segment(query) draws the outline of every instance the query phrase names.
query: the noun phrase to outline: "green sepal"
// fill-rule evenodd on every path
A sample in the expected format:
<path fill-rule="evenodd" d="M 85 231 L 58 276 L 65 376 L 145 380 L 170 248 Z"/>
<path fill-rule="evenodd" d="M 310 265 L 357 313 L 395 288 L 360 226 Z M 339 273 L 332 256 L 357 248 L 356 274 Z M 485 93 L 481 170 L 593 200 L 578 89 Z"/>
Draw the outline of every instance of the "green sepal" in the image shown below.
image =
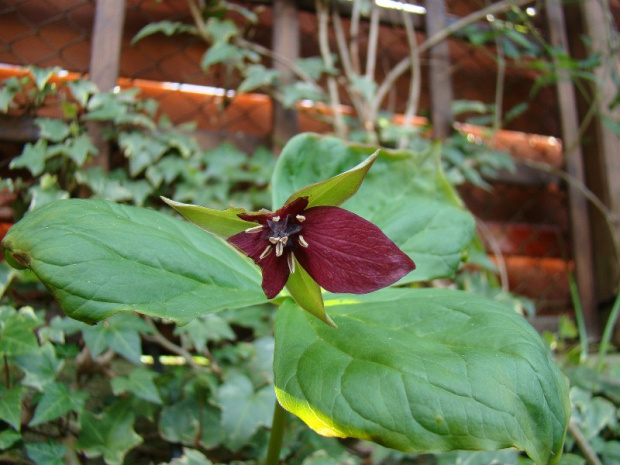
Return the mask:
<path fill-rule="evenodd" d="M 205 230 L 219 237 L 228 238 L 249 228 L 256 224 L 242 220 L 237 216 L 240 214 L 252 214 L 256 212 L 250 212 L 243 208 L 230 206 L 227 210 L 217 210 L 191 204 L 186 204 L 163 197 L 161 199 L 187 219 Z"/>
<path fill-rule="evenodd" d="M 354 195 L 360 187 L 367 173 L 379 155 L 379 150 L 378 150 L 356 166 L 342 173 L 328 179 L 324 181 L 309 185 L 297 191 L 290 196 L 284 204 L 288 204 L 300 197 L 308 197 L 309 202 L 307 208 L 319 206 L 338 206 Z"/>
<path fill-rule="evenodd" d="M 295 272 L 290 274 L 286 284 L 286 288 L 297 304 L 303 309 L 328 325 L 337 328 L 337 326 L 327 314 L 325 310 L 323 299 L 320 287 L 301 266 L 295 258 Z"/>

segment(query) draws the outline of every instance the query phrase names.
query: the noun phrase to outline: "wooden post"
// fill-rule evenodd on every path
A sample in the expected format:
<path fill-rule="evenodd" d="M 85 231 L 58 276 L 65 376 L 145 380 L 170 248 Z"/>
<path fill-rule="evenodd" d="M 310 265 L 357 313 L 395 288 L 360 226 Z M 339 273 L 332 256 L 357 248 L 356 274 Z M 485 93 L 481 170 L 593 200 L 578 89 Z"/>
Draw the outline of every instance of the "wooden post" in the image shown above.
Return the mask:
<path fill-rule="evenodd" d="M 575 265 L 575 276 L 578 288 L 588 334 L 595 338 L 599 336 L 599 320 L 597 310 L 597 300 L 595 291 L 592 240 L 590 228 L 591 224 L 587 200 L 580 189 L 574 184 L 567 185 L 570 208 L 570 220 L 572 251 Z M 581 143 L 579 139 L 579 121 L 577 101 L 573 86 L 565 70 L 558 68 L 558 80 L 556 85 L 559 103 L 559 110 L 561 122 L 564 155 L 566 170 L 572 179 L 584 186 L 586 182 Z M 564 12 L 559 0 L 546 0 L 546 11 L 551 43 L 552 47 L 568 52 L 568 40 L 565 24 Z"/>
<path fill-rule="evenodd" d="M 612 217 L 615 238 L 611 236 L 607 225 L 598 214 L 594 219 L 594 235 L 596 246 L 594 253 L 596 268 L 596 287 L 602 301 L 610 301 L 619 291 L 620 270 L 616 250 L 613 245 L 613 240 L 620 242 L 620 149 L 620 136 L 609 126 L 605 124 L 605 118 L 616 122 L 620 120 L 620 107 L 610 108 L 618 89 L 613 79 L 619 65 L 617 53 L 618 41 L 611 10 L 608 2 L 585 0 L 580 3 L 581 19 L 583 23 L 583 34 L 589 38 L 587 55 L 599 53 L 601 65 L 594 70 L 596 78 L 591 85 L 591 105 L 595 105 L 597 117 L 592 120 L 588 134 L 588 179 L 591 188 L 607 207 Z"/>
<path fill-rule="evenodd" d="M 275 0 L 273 8 L 273 27 L 272 46 L 274 53 L 282 56 L 293 62 L 299 58 L 299 25 L 297 5 L 296 0 Z M 279 152 L 283 145 L 298 132 L 298 119 L 296 109 L 287 109 L 279 102 L 273 100 L 273 120 L 272 147 L 275 152 Z M 272 66 L 281 73 L 281 81 L 284 85 L 293 81 L 292 71 L 275 59 Z"/>
<path fill-rule="evenodd" d="M 113 89 L 116 85 L 118 76 L 125 10 L 125 0 L 97 0 L 91 45 L 90 80 L 96 84 L 100 91 L 107 91 Z M 102 129 L 100 124 L 94 123 L 89 126 L 89 133 L 99 151 L 99 156 L 93 161 L 105 171 L 109 171 L 109 146 L 102 136 Z"/>
<path fill-rule="evenodd" d="M 444 139 L 452 133 L 452 112 L 451 108 L 453 96 L 450 67 L 450 54 L 448 41 L 444 40 L 430 49 L 430 66 L 429 73 L 431 109 L 431 116 L 434 139 Z M 426 28 L 427 36 L 431 37 L 448 26 L 444 0 L 426 0 Z"/>

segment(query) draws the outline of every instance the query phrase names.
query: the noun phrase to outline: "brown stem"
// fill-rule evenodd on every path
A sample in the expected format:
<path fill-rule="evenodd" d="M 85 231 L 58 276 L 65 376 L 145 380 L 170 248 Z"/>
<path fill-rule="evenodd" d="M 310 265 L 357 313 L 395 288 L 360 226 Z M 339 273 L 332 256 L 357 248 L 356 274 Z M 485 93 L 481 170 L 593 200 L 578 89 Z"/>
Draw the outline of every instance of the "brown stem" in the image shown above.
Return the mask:
<path fill-rule="evenodd" d="M 589 465 L 602 465 L 602 463 L 595 452 L 585 436 L 581 432 L 575 422 L 571 419 L 568 426 L 568 431 L 575 440 L 577 445 L 583 454 L 586 461 Z"/>
<path fill-rule="evenodd" d="M 360 58 L 359 53 L 359 35 L 360 13 L 361 0 L 353 0 L 353 4 L 350 27 L 350 54 L 352 67 L 354 74 L 361 74 Z"/>
<path fill-rule="evenodd" d="M 421 87 L 421 78 L 420 55 L 413 22 L 409 13 L 403 11 L 402 14 L 409 46 L 410 57 L 412 64 L 412 69 L 410 85 L 409 96 L 403 120 L 403 126 L 408 127 L 417 112 Z M 398 148 L 405 148 L 409 142 L 409 137 L 404 135 L 399 139 Z"/>

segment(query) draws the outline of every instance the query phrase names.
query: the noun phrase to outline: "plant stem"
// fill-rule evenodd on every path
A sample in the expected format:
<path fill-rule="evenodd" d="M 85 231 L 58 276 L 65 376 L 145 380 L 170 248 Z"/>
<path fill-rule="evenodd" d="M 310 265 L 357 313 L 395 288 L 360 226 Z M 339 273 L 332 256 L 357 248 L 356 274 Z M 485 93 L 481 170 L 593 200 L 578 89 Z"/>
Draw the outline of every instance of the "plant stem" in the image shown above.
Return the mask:
<path fill-rule="evenodd" d="M 620 294 L 618 294 L 614 302 L 610 315 L 607 320 L 601 340 L 599 348 L 597 367 L 598 370 L 601 371 L 603 367 L 604 363 L 604 358 L 609 348 L 611 339 L 616 322 L 620 313 Z"/>
<path fill-rule="evenodd" d="M 578 288 L 573 273 L 569 271 L 568 276 L 571 296 L 574 308 L 578 331 L 581 350 L 580 351 L 580 362 L 584 362 L 586 359 L 589 351 L 588 344 L 588 338 L 581 302 Z"/>
<path fill-rule="evenodd" d="M 286 422 L 286 412 L 276 398 L 271 431 L 267 456 L 265 465 L 279 465 L 279 459 L 283 438 Z"/>

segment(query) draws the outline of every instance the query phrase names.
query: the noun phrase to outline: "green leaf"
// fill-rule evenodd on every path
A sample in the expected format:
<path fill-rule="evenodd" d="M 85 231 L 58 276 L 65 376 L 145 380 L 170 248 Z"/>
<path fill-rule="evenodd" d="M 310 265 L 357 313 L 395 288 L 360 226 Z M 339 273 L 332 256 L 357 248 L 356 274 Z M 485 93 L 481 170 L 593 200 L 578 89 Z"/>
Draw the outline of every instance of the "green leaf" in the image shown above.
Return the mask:
<path fill-rule="evenodd" d="M 39 68 L 34 66 L 30 66 L 29 69 L 34 79 L 36 87 L 39 91 L 43 91 L 48 82 L 54 74 L 56 74 L 60 69 L 59 67 L 47 68 Z"/>
<path fill-rule="evenodd" d="M 34 426 L 42 424 L 60 417 L 71 411 L 81 413 L 86 399 L 89 393 L 83 391 L 73 392 L 64 384 L 55 382 L 46 386 L 42 396 L 36 407 L 33 417 L 28 426 Z"/>
<path fill-rule="evenodd" d="M 26 307 L 18 312 L 11 311 L 6 319 L 0 320 L 0 355 L 15 356 L 26 355 L 30 355 L 39 351 L 39 345 L 36 337 L 34 333 L 34 329 L 41 324 L 28 307 Z"/>
<path fill-rule="evenodd" d="M 123 150 L 125 155 L 129 160 L 129 171 L 131 176 L 135 177 L 162 157 L 168 148 L 163 143 L 156 139 L 139 132 L 132 132 L 130 133 L 123 133 L 119 138 L 119 144 Z"/>
<path fill-rule="evenodd" d="M 127 452 L 134 447 L 142 442 L 142 438 L 134 431 L 133 426 L 135 418 L 133 412 L 122 402 L 118 402 L 99 415 L 95 415 L 90 412 L 84 412 L 81 417 L 81 431 L 76 445 L 77 449 L 82 451 L 90 458 L 102 456 L 107 465 L 121 465 Z"/>
<path fill-rule="evenodd" d="M 0 385 L 0 419 L 9 424 L 15 431 L 20 431 L 21 423 L 22 404 L 21 402 L 23 390 L 21 386 L 15 386 L 9 390 L 2 385 Z"/>
<path fill-rule="evenodd" d="M 21 380 L 21 384 L 35 389 L 41 392 L 43 392 L 47 386 L 55 382 L 56 375 L 60 372 L 64 364 L 63 360 L 58 359 L 55 352 L 54 347 L 51 343 L 47 342 L 41 346 L 39 351 L 29 354 L 15 357 L 15 362 L 25 374 L 25 377 Z"/>
<path fill-rule="evenodd" d="M 6 450 L 8 449 L 22 438 L 20 434 L 12 429 L 6 429 L 0 432 L 0 450 Z"/>
<path fill-rule="evenodd" d="M 139 332 L 151 332 L 150 327 L 136 315 L 132 313 L 119 313 L 94 326 L 83 329 L 84 342 L 90 351 L 93 357 L 97 357 L 107 350 L 110 349 L 136 364 L 140 364 L 140 357 L 142 353 L 140 336 Z"/>
<path fill-rule="evenodd" d="M 472 216 L 462 207 L 462 203 L 441 170 L 438 145 L 433 145 L 429 150 L 418 153 L 403 151 L 391 151 L 380 149 L 378 157 L 366 175 L 358 192 L 345 203 L 343 207 L 374 223 L 407 254 L 415 261 L 417 268 L 402 279 L 399 284 L 452 276 L 474 236 L 474 222 Z M 376 150 L 367 146 L 347 144 L 334 137 L 323 137 L 313 134 L 303 134 L 291 140 L 279 158 L 273 177 L 273 205 L 283 205 L 292 194 L 308 185 L 326 180 L 367 159 Z"/>
<path fill-rule="evenodd" d="M 19 93 L 19 87 L 11 85 L 9 82 L 5 81 L 0 89 L 0 112 L 4 113 L 8 112 L 9 108 L 13 106 L 13 100 L 15 96 Z"/>
<path fill-rule="evenodd" d="M 112 392 L 117 396 L 125 392 L 130 392 L 140 398 L 156 404 L 161 405 L 162 401 L 160 397 L 156 386 L 153 381 L 158 375 L 153 371 L 142 368 L 138 368 L 131 371 L 128 376 L 124 376 L 116 377 L 111 380 Z"/>
<path fill-rule="evenodd" d="M 218 446 L 222 441 L 222 430 L 220 426 L 220 411 L 211 405 L 199 403 L 193 398 L 189 398 L 181 401 L 173 405 L 164 407 L 159 417 L 159 430 L 162 437 L 169 442 L 180 443 L 186 445 L 195 445 L 198 436 L 201 446 L 208 449 Z"/>
<path fill-rule="evenodd" d="M 238 215 L 242 213 L 250 213 L 246 210 L 238 207 L 230 207 L 225 210 L 216 210 L 196 205 L 186 204 L 162 197 L 163 201 L 173 208 L 187 219 L 207 231 L 217 236 L 224 238 L 230 237 L 248 228 L 255 226 L 255 223 L 251 223 L 240 219 Z"/>
<path fill-rule="evenodd" d="M 36 177 L 43 173 L 45 166 L 45 162 L 48 157 L 46 140 L 40 139 L 35 144 L 27 143 L 20 155 L 12 160 L 9 165 L 11 169 L 26 168 L 30 171 L 32 175 Z"/>
<path fill-rule="evenodd" d="M 183 347 L 193 347 L 195 351 L 200 353 L 206 350 L 208 341 L 217 342 L 224 340 L 234 340 L 236 336 L 234 332 L 226 321 L 217 314 L 210 314 L 193 320 L 187 324 L 182 326 L 177 326 L 174 330 L 174 335 L 180 336 L 183 343 Z"/>
<path fill-rule="evenodd" d="M 330 297 L 325 303 L 339 329 L 330 328 L 287 301 L 278 311 L 275 330 L 276 340 L 274 368 L 276 393 L 281 404 L 321 435 L 367 439 L 404 452 L 423 453 L 456 450 L 491 450 L 512 447 L 526 451 L 537 464 L 558 464 L 570 414 L 567 383 L 551 359 L 547 346 L 524 318 L 506 306 L 470 293 L 440 289 L 387 289 L 368 295 Z"/>
<path fill-rule="evenodd" d="M 56 118 L 35 118 L 35 123 L 40 129 L 40 137 L 52 142 L 61 142 L 69 135 L 70 131 L 69 127 L 63 120 Z"/>
<path fill-rule="evenodd" d="M 259 64 L 248 66 L 245 72 L 245 77 L 237 89 L 237 93 L 246 93 L 267 86 L 273 85 L 280 74 L 278 70 L 266 68 L 265 66 Z"/>
<path fill-rule="evenodd" d="M 238 46 L 225 42 L 217 42 L 211 46 L 203 56 L 201 62 L 201 68 L 204 70 L 213 65 L 218 63 L 237 64 L 243 61 L 245 56 L 242 50 Z"/>
<path fill-rule="evenodd" d="M 99 165 L 86 170 L 81 170 L 76 173 L 76 180 L 81 184 L 88 186 L 93 191 L 93 197 L 101 199 L 120 202 L 123 201 L 128 201 L 132 199 L 132 193 L 129 189 L 122 185 L 118 179 L 113 179 L 109 173 L 105 173 Z"/>
<path fill-rule="evenodd" d="M 49 441 L 46 443 L 30 443 L 26 444 L 26 451 L 29 457 L 38 465 L 65 465 L 64 456 L 66 452 L 66 447 L 63 445 L 53 441 Z"/>
<path fill-rule="evenodd" d="M 286 288 L 295 301 L 299 306 L 330 326 L 337 327 L 331 319 L 325 310 L 320 286 L 314 281 L 298 262 L 296 259 L 294 259 L 296 272 L 290 274 L 286 284 Z"/>
<path fill-rule="evenodd" d="M 377 87 L 377 83 L 371 78 L 365 76 L 353 75 L 351 79 L 351 87 L 357 92 L 364 97 L 367 102 L 371 102 L 376 92 Z"/>
<path fill-rule="evenodd" d="M 75 81 L 72 81 L 67 84 L 73 96 L 78 102 L 82 107 L 86 107 L 87 103 L 91 96 L 98 93 L 98 89 L 96 85 L 91 81 L 83 79 L 79 79 Z"/>
<path fill-rule="evenodd" d="M 238 35 L 239 31 L 234 21 L 227 19 L 222 20 L 216 17 L 210 17 L 207 21 L 205 27 L 205 31 L 213 43 L 222 43 L 229 42 L 230 39 Z"/>
<path fill-rule="evenodd" d="M 196 33 L 196 28 L 191 25 L 179 22 L 166 20 L 147 24 L 141 29 L 134 37 L 131 41 L 132 45 L 145 38 L 156 33 L 161 33 L 167 36 L 171 36 L 180 33 L 188 33 L 192 34 Z"/>
<path fill-rule="evenodd" d="M 260 274 L 251 262 L 222 241 L 188 223 L 158 212 L 101 201 L 70 199 L 49 204 L 28 214 L 10 229 L 2 243 L 3 248 L 26 264 L 52 292 L 67 315 L 78 320 L 95 322 L 122 311 L 134 311 L 182 322 L 226 308 L 237 308 L 264 302 L 265 298 L 260 285 Z M 0 338 L 0 347 L 5 342 Z"/>
<path fill-rule="evenodd" d="M 356 166 L 346 171 L 336 175 L 324 181 L 309 185 L 298 190 L 289 197 L 284 203 L 287 204 L 301 197 L 308 197 L 309 202 L 307 208 L 326 205 L 337 206 L 353 196 L 359 189 L 366 175 L 378 156 L 378 150 Z M 283 150 L 281 156 L 295 157 L 304 158 L 309 156 L 308 152 L 303 152 L 315 144 L 308 143 L 310 136 L 304 134 L 294 138 L 289 141 Z M 281 206 L 274 203 L 274 210 Z M 277 179 L 277 169 L 273 176 Z M 293 156 L 288 154 L 293 152 Z"/>
<path fill-rule="evenodd" d="M 93 145 L 89 135 L 87 134 L 83 134 L 71 139 L 68 144 L 66 151 L 67 155 L 76 163 L 76 165 L 81 167 L 87 159 L 89 154 L 95 155 L 98 154 L 98 149 Z"/>
<path fill-rule="evenodd" d="M 268 385 L 255 392 L 252 382 L 244 375 L 237 373 L 232 375 L 223 383 L 218 392 L 217 398 L 222 411 L 222 420 L 221 427 L 228 440 L 226 444 L 231 450 L 235 451 L 244 446 L 261 425 L 269 427 L 271 423 L 275 398 L 272 386 Z"/>
<path fill-rule="evenodd" d="M 211 461 L 199 451 L 187 448 L 183 448 L 183 456 L 173 459 L 168 465 L 213 465 Z"/>

